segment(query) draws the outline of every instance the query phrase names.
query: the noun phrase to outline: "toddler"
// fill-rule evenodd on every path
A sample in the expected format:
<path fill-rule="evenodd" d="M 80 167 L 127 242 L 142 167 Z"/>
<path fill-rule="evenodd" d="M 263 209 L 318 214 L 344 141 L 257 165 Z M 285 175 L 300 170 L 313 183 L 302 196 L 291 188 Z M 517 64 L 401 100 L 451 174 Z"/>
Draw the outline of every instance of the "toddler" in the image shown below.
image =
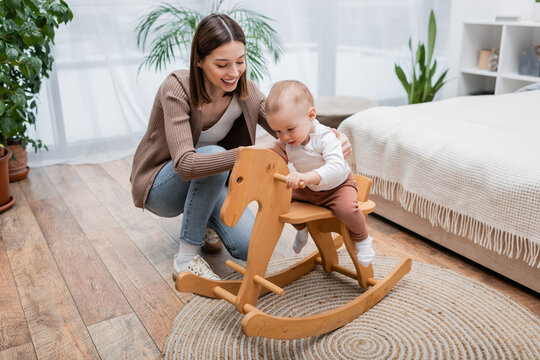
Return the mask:
<path fill-rule="evenodd" d="M 296 171 L 290 173 L 286 178 L 287 186 L 293 188 L 292 199 L 309 202 L 330 208 L 338 219 L 346 225 L 355 244 L 358 261 L 363 267 L 367 267 L 372 261 L 375 255 L 372 245 L 372 239 L 368 234 L 364 216 L 357 203 L 357 186 L 351 171 L 343 156 L 341 144 L 339 140 L 330 128 L 319 123 L 316 119 L 316 112 L 312 95 L 306 86 L 300 82 L 291 80 L 277 82 L 272 88 L 266 101 L 265 110 L 268 123 L 278 136 L 275 146 L 277 153 L 285 153 L 289 163 L 293 165 Z M 293 246 L 295 253 L 299 253 L 308 240 L 308 231 L 305 224 L 294 226 L 298 230 Z M 298 188 L 301 181 L 305 182 L 306 188 Z"/>

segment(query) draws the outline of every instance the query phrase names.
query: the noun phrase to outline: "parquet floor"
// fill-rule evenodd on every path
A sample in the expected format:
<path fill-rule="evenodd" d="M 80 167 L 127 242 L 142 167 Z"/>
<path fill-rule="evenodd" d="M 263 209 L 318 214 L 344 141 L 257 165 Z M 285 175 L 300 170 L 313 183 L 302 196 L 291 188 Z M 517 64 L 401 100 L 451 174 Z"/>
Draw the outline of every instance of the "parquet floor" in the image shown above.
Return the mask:
<path fill-rule="evenodd" d="M 159 358 L 171 322 L 192 295 L 175 291 L 171 276 L 173 255 L 177 249 L 176 240 L 180 225 L 179 218 L 163 219 L 134 207 L 131 199 L 129 179 L 131 158 L 98 165 L 58 166 L 32 169 L 27 180 L 11 184 L 11 193 L 16 199 L 15 207 L 0 215 L 0 359 L 76 359 Z M 377 254 L 397 256 L 410 255 L 414 260 L 442 266 L 481 281 L 505 294 L 535 313 L 540 315 L 540 296 L 373 214 L 368 221 Z M 286 228 L 273 256 L 278 257 L 292 256 L 291 242 L 295 234 L 291 226 Z M 206 258 L 217 273 L 223 276 L 232 271 L 225 264 L 228 254 L 223 252 Z M 303 251 L 307 253 L 315 249 L 311 242 Z"/>

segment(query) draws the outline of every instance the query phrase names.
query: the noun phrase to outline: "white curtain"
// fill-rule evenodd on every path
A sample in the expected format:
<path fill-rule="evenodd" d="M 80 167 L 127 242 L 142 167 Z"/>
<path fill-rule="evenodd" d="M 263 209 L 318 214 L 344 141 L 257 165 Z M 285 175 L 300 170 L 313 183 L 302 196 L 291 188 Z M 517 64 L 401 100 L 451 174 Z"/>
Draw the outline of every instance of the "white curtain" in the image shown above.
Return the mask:
<path fill-rule="evenodd" d="M 29 162 L 32 167 L 58 163 L 86 163 L 110 161 L 132 154 L 145 130 L 156 91 L 168 72 L 177 68 L 187 68 L 187 63 L 180 59 L 161 72 L 143 69 L 137 72 L 144 55 L 136 46 L 135 27 L 138 19 L 162 1 L 108 0 L 67 0 L 74 14 L 73 21 L 57 31 L 54 49 L 55 65 L 50 78 L 45 82 L 41 93 L 36 128 L 30 130 L 32 136 L 42 139 L 50 150 L 35 153 L 29 148 Z M 341 95 L 367 97 L 383 104 L 404 103 L 405 93 L 394 73 L 393 63 L 409 64 L 407 42 L 410 35 L 416 40 L 426 41 L 427 24 L 430 8 L 435 10 L 438 29 L 436 52 L 439 68 L 443 69 L 451 3 L 444 0 L 256 0 L 244 3 L 277 21 L 273 25 L 284 41 L 286 51 L 278 64 L 270 66 L 270 76 L 261 82 L 260 87 L 267 94 L 273 82 L 284 79 L 297 79 L 307 83 L 315 96 Z M 206 14 L 211 10 L 211 0 L 197 1 L 183 1 L 177 2 Z M 238 1 L 230 1 L 231 6 Z"/>

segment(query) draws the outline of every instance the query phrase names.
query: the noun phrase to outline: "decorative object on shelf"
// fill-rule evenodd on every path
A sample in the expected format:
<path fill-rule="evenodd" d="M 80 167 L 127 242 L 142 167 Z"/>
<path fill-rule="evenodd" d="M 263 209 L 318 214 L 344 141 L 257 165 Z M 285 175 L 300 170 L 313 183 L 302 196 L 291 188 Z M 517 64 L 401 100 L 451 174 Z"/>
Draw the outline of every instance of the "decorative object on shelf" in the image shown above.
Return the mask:
<path fill-rule="evenodd" d="M 405 89 L 408 95 L 408 100 L 409 104 L 419 103 L 432 101 L 438 90 L 446 83 L 444 79 L 449 69 L 444 71 L 434 85 L 432 85 L 432 78 L 435 73 L 437 65 L 437 61 L 433 59 L 433 54 L 436 36 L 436 23 L 433 10 L 431 10 L 429 19 L 427 53 L 424 44 L 419 42 L 417 48 L 416 57 L 412 47 L 412 38 L 409 36 L 409 48 L 411 52 L 412 64 L 412 68 L 410 72 L 411 77 L 410 82 L 401 67 L 395 63 L 395 73 Z"/>
<path fill-rule="evenodd" d="M 532 46 L 532 45 L 524 51 L 520 57 L 519 61 L 519 65 L 518 72 L 520 75 L 535 76 L 537 77 L 540 76 L 540 45 Z"/>
<path fill-rule="evenodd" d="M 540 82 L 535 83 L 529 84 L 516 90 L 515 92 L 519 92 L 532 91 L 540 90 Z"/>
<path fill-rule="evenodd" d="M 532 20 L 536 22 L 540 22 L 540 0 L 536 0 L 536 1 L 533 5 L 533 15 Z"/>
<path fill-rule="evenodd" d="M 143 66 L 149 68 L 153 66 L 158 71 L 175 60 L 177 51 L 182 59 L 189 60 L 192 39 L 196 28 L 205 15 L 176 3 L 161 3 L 149 13 L 141 18 L 136 27 L 137 45 L 144 51 L 147 45 L 152 45 L 150 52 L 145 58 L 139 69 Z M 283 47 L 281 39 L 270 24 L 274 20 L 247 8 L 242 4 L 238 4 L 226 10 L 222 7 L 224 0 L 214 0 L 210 13 L 223 13 L 228 15 L 236 21 L 244 31 L 246 35 L 246 51 L 248 76 L 251 80 L 258 81 L 263 79 L 265 74 L 268 74 L 267 53 L 272 56 L 274 63 L 278 62 L 283 52 Z M 147 39 L 150 34 L 151 39 Z"/>
<path fill-rule="evenodd" d="M 491 55 L 491 50 L 489 49 L 483 49 L 479 51 L 478 62 L 478 68 L 484 70 L 488 70 L 489 66 L 489 59 Z"/>
<path fill-rule="evenodd" d="M 9 186 L 8 164 L 8 159 L 11 157 L 12 153 L 10 150 L 0 145 L 0 213 L 5 211 L 11 207 L 14 202 L 14 198 L 10 195 Z"/>
<path fill-rule="evenodd" d="M 43 78 L 48 77 L 54 60 L 51 54 L 55 33 L 60 24 L 64 24 L 72 20 L 73 14 L 64 0 L 40 0 L 18 1 L 2 1 L 0 9 L 0 143 L 5 146 L 20 145 L 25 152 L 27 144 L 31 144 L 36 152 L 42 148 L 48 149 L 40 140 L 31 138 L 28 132 L 28 128 L 35 125 L 37 110 L 37 98 L 41 88 Z"/>
<path fill-rule="evenodd" d="M 492 47 L 491 53 L 489 59 L 489 66 L 488 70 L 497 72 L 496 71 L 498 70 L 499 55 L 500 49 L 499 47 L 494 47 L 493 49 Z"/>

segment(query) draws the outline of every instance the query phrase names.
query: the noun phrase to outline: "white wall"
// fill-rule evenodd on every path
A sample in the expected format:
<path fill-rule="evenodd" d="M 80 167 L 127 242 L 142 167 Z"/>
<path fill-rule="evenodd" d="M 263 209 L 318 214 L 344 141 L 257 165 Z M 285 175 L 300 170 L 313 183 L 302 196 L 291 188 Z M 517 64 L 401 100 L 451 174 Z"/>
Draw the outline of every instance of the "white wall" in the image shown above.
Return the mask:
<path fill-rule="evenodd" d="M 459 68 L 459 60 L 461 48 L 462 29 L 464 21 L 478 19 L 490 19 L 494 20 L 496 16 L 505 15 L 516 15 L 521 16 L 522 20 L 530 20 L 532 16 L 534 0 L 452 0 L 452 8 L 448 45 L 447 62 L 449 70 L 447 78 L 452 80 L 441 89 L 443 98 L 453 97 L 457 95 L 457 72 Z"/>

